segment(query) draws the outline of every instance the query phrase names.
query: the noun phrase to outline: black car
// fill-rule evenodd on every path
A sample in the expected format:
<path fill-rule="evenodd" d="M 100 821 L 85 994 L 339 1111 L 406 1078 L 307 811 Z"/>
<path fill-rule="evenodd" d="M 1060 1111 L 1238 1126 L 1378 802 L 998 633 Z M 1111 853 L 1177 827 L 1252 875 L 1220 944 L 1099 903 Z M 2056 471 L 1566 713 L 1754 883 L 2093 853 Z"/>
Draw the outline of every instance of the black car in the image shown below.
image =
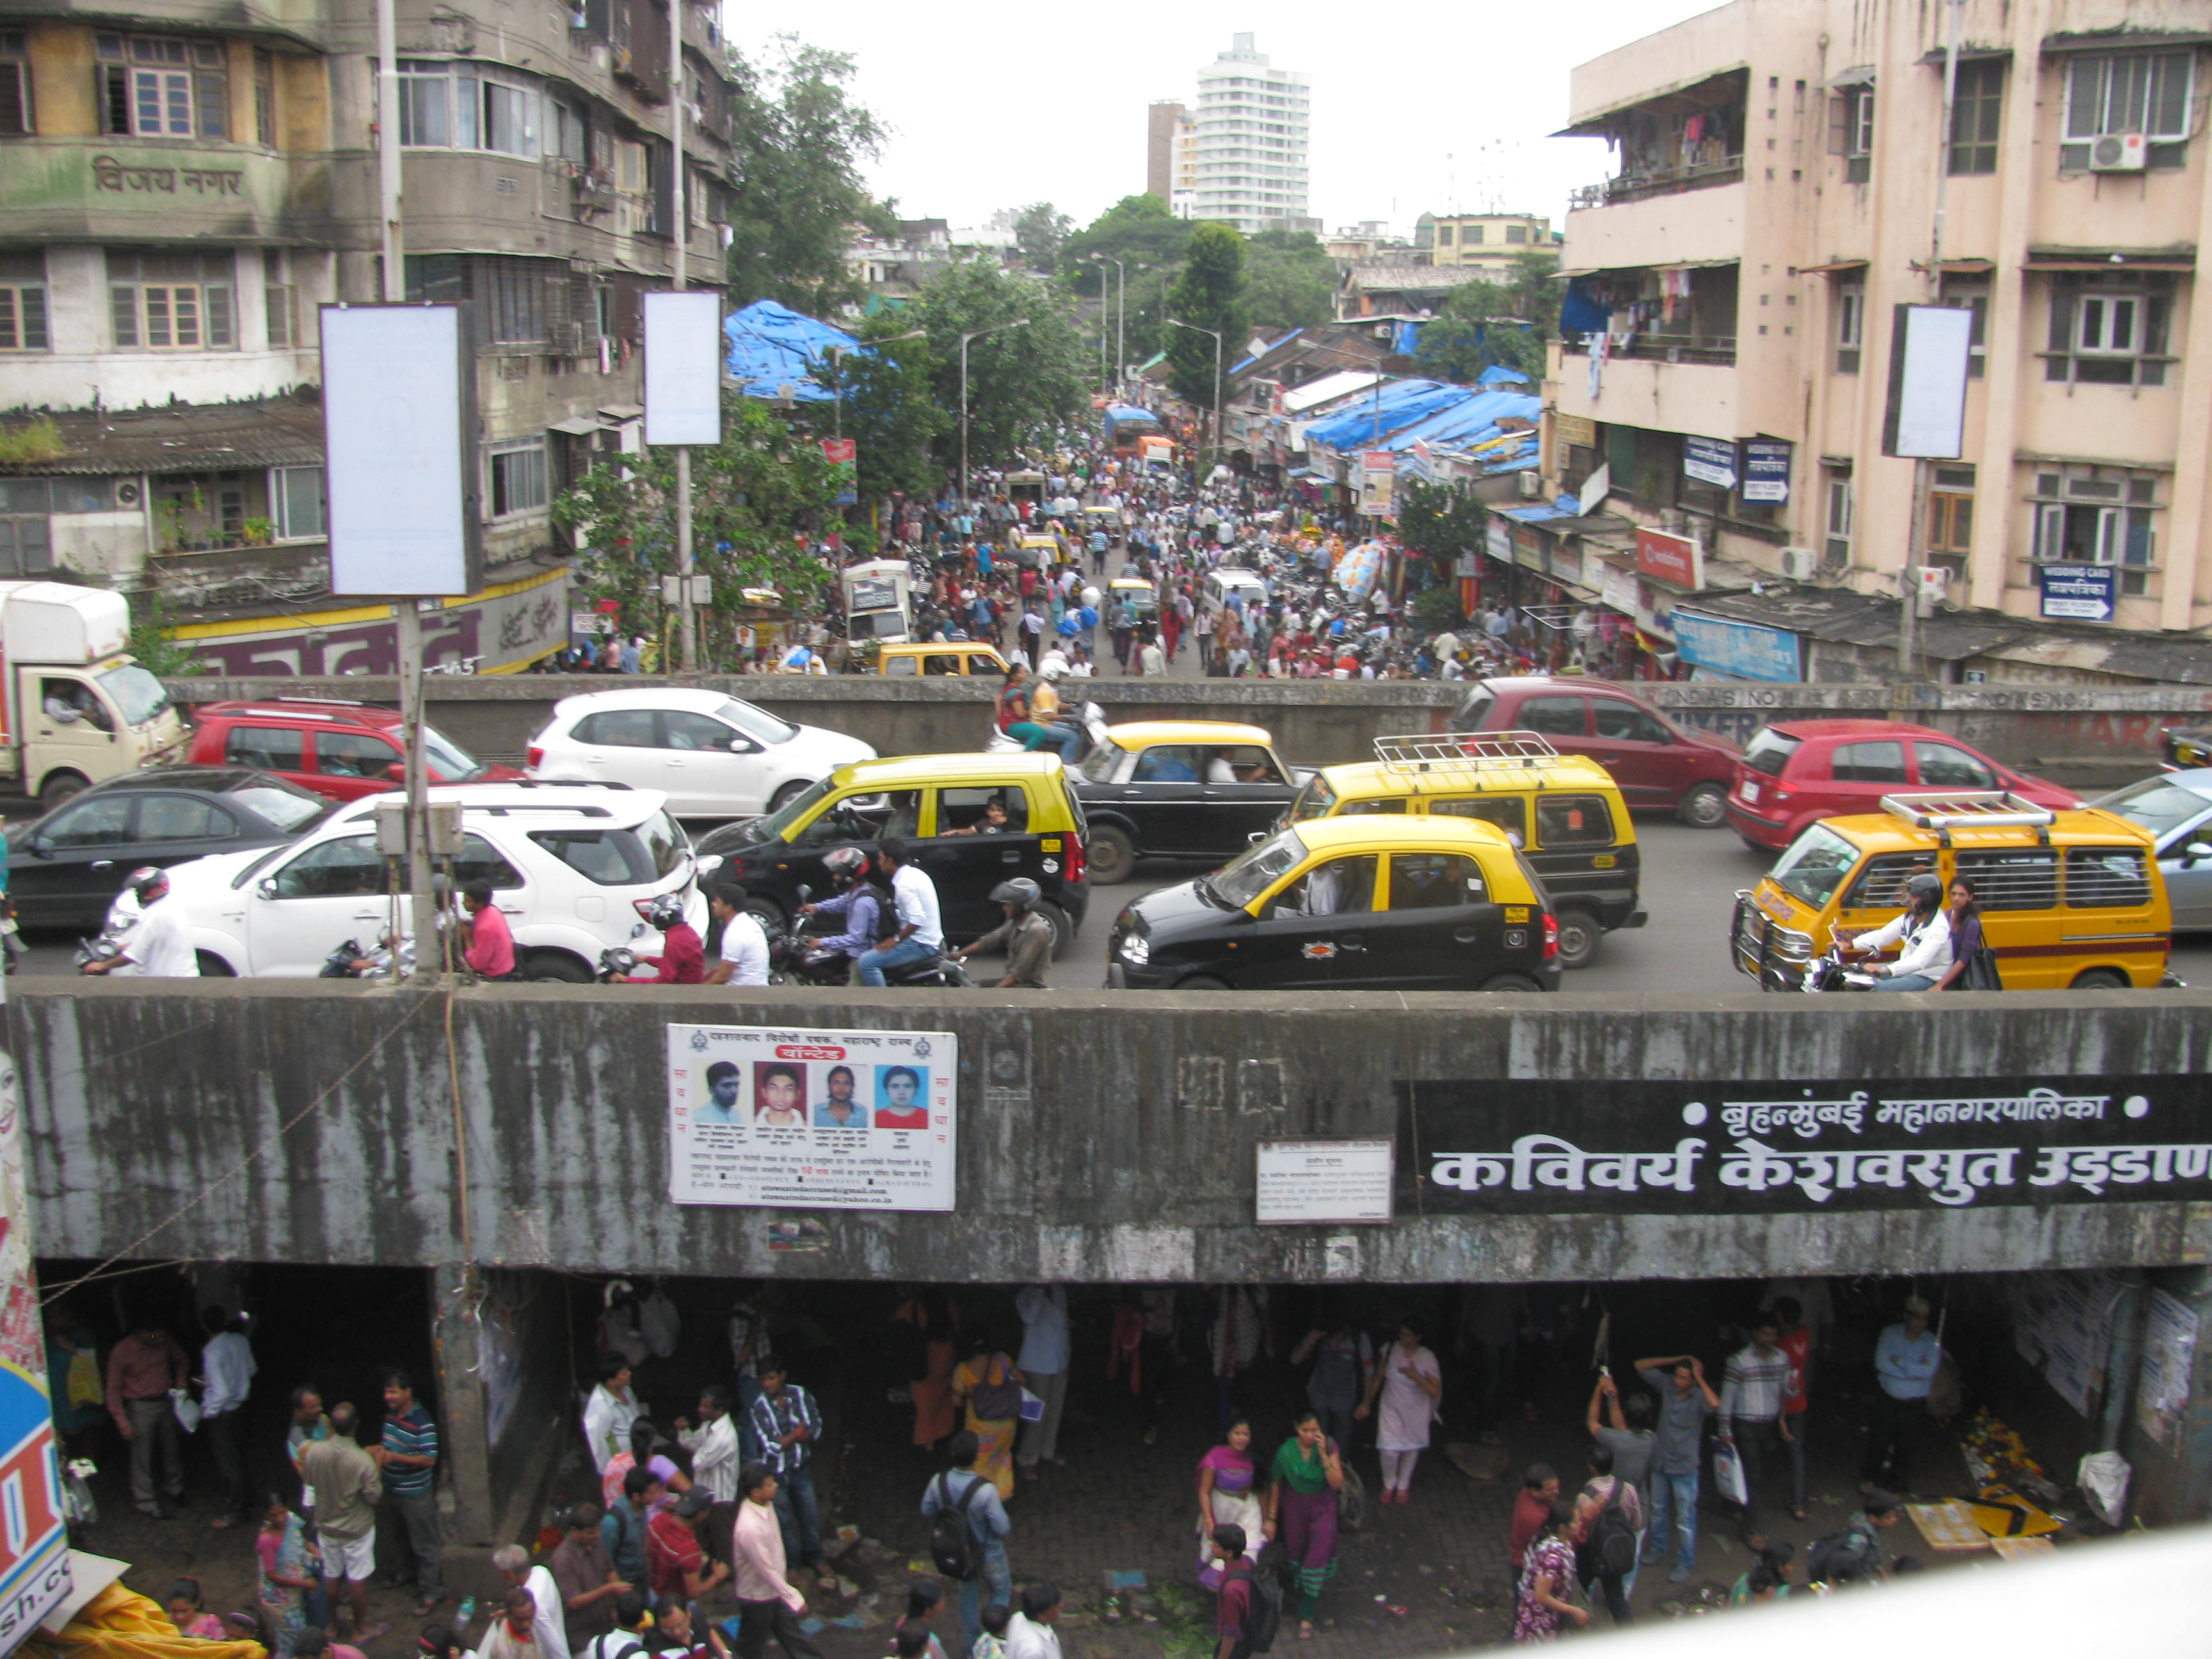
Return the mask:
<path fill-rule="evenodd" d="M 131 871 L 143 866 L 169 866 L 208 855 L 286 843 L 321 820 L 334 803 L 265 771 L 236 768 L 179 766 L 144 769 L 91 787 L 33 823 L 12 828 L 8 834 L 8 886 L 20 923 L 27 927 L 99 927 Z"/>
<path fill-rule="evenodd" d="M 1243 852 L 1255 836 L 1272 830 L 1310 773 L 1295 771 L 1273 751 L 1270 734 L 1261 727 L 1231 723 L 1152 720 L 1115 726 L 1081 765 L 1073 783 L 1090 826 L 1089 854 L 1091 881 L 1105 885 L 1127 880 L 1137 858 L 1151 856 L 1206 860 L 1218 865 Z"/>

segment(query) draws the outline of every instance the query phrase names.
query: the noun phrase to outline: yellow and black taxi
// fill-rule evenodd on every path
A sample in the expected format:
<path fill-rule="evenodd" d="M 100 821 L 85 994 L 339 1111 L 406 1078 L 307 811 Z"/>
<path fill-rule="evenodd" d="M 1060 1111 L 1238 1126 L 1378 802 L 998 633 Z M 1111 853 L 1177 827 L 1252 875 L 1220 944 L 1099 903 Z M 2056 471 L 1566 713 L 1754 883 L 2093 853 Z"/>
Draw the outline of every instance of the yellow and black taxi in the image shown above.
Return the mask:
<path fill-rule="evenodd" d="M 878 651 L 878 673 L 895 677 L 988 677 L 1002 678 L 1009 666 L 996 647 L 987 642 L 961 641 L 884 645 Z"/>
<path fill-rule="evenodd" d="M 2162 764 L 2166 771 L 2212 768 L 2212 727 L 2193 728 L 2167 727 L 2160 731 Z"/>
<path fill-rule="evenodd" d="M 1295 771 L 1275 752 L 1269 732 L 1257 726 L 1207 721 L 1146 721 L 1113 726 L 1080 767 L 1073 785 L 1091 824 L 1088 843 L 1092 881 L 1107 885 L 1127 880 L 1138 857 L 1153 856 L 1226 860 L 1275 823 L 1310 774 Z"/>
<path fill-rule="evenodd" d="M 1556 907 L 1561 969 L 1580 969 L 1596 957 L 1604 933 L 1644 926 L 1646 914 L 1639 906 L 1640 858 L 1633 822 L 1616 782 L 1604 767 L 1586 757 L 1559 754 L 1541 734 L 1532 732 L 1443 733 L 1377 738 L 1377 761 L 1322 768 L 1306 781 L 1283 821 L 1292 825 L 1349 815 L 1432 815 L 1480 819 L 1504 831 L 1542 879 Z"/>
<path fill-rule="evenodd" d="M 775 811 L 716 830 L 696 844 L 700 855 L 720 855 L 722 877 L 744 884 L 750 910 L 785 926 L 799 906 L 801 884 L 826 896 L 831 887 L 823 860 L 834 848 L 853 847 L 871 854 L 886 838 L 905 842 L 909 860 L 935 884 L 945 934 L 956 944 L 973 939 L 1001 924 L 1004 911 L 988 897 L 993 887 L 1018 876 L 1035 880 L 1043 896 L 1036 908 L 1055 929 L 1055 954 L 1067 946 L 1087 909 L 1084 813 L 1057 755 L 1012 753 L 918 756 L 845 764 Z"/>
<path fill-rule="evenodd" d="M 1109 988 L 1553 992 L 1559 983 L 1556 923 L 1542 883 L 1502 831 L 1479 821 L 1438 817 L 1351 817 L 1310 823 L 1279 830 L 1214 873 L 1145 896 L 1121 912 L 1109 938 Z"/>
<path fill-rule="evenodd" d="M 2172 932 L 2169 902 L 2149 830 L 2115 813 L 2099 810 L 2051 810 L 2004 791 L 1903 792 L 1881 798 L 1881 812 L 1823 819 L 1803 830 L 1756 888 L 1739 893 L 1729 927 L 1733 965 L 1770 990 L 1798 990 L 1808 960 L 1828 949 L 1838 925 L 1859 932 L 1888 922 L 1905 908 L 1904 884 L 1923 872 L 1973 884 L 1984 942 L 1994 951 L 2003 989 L 2153 988 L 2165 975 Z"/>

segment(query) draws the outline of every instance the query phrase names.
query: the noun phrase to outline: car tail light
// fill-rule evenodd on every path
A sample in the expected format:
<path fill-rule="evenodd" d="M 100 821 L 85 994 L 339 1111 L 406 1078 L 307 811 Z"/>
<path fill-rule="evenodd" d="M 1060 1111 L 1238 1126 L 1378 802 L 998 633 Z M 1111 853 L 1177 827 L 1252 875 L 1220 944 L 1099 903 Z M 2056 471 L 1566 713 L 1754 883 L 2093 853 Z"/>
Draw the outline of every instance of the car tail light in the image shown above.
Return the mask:
<path fill-rule="evenodd" d="M 1547 961 L 1554 960 L 1559 953 L 1559 928 L 1556 916 L 1547 912 L 1542 916 L 1543 927 L 1542 958 Z"/>
<path fill-rule="evenodd" d="M 528 746 L 526 751 L 526 765 L 533 769 L 543 764 L 544 751 L 542 746 L 534 744 Z"/>
<path fill-rule="evenodd" d="M 1084 880 L 1086 868 L 1086 855 L 1082 838 L 1071 835 L 1067 839 L 1067 852 L 1065 873 L 1066 878 L 1070 884 L 1079 884 Z"/>

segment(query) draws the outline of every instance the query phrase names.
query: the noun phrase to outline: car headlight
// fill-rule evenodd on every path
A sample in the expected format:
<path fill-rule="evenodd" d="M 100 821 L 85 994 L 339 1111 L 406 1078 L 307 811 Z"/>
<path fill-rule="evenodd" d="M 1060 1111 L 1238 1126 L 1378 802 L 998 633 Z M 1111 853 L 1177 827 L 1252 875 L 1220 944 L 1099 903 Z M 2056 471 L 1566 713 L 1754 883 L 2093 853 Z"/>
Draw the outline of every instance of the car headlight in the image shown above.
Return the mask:
<path fill-rule="evenodd" d="M 1141 935 L 1132 933 L 1123 939 L 1119 947 L 1119 953 L 1123 962 L 1133 966 L 1144 966 L 1149 963 L 1150 950 L 1148 939 Z"/>

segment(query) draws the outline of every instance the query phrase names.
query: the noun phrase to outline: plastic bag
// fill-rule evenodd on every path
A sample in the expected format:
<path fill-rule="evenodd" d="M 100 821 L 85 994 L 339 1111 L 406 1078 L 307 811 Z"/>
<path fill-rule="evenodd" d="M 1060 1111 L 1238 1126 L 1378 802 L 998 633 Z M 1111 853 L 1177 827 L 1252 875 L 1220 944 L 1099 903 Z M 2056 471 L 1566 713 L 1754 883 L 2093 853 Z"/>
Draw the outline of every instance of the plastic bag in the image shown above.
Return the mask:
<path fill-rule="evenodd" d="M 2116 1529 L 2124 1524 L 2127 1491 L 2131 1474 L 2130 1465 L 2116 1450 L 2090 1454 L 2081 1458 L 2077 1473 L 2077 1483 L 2102 1520 Z"/>
<path fill-rule="evenodd" d="M 1715 1487 L 1724 1500 L 1741 1505 L 1747 1505 L 1749 1501 L 1748 1489 L 1739 1451 L 1732 1443 L 1719 1443 L 1715 1445 L 1713 1458 Z"/>
<path fill-rule="evenodd" d="M 199 1403 L 192 1400 L 185 1390 L 173 1388 L 169 1392 L 173 1413 L 184 1432 L 189 1434 L 195 1432 L 201 1419 L 202 1408 Z"/>
<path fill-rule="evenodd" d="M 1045 1414 L 1045 1401 L 1024 1387 L 1021 1389 L 1020 1419 L 1025 1422 L 1041 1422 Z"/>

